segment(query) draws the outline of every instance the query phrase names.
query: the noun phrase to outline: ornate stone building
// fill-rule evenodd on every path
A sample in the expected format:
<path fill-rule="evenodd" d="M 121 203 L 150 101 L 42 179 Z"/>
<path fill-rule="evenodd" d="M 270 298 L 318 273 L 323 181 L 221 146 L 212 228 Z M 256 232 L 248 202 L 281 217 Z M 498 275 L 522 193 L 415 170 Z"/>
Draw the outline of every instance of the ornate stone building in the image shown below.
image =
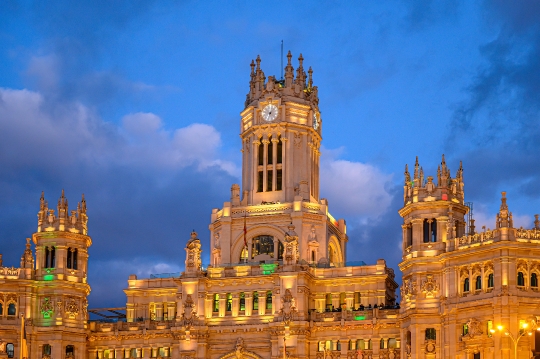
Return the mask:
<path fill-rule="evenodd" d="M 517 336 L 520 325 L 528 324 L 522 333 L 535 329 L 540 301 L 538 292 L 540 225 L 537 217 L 534 230 L 515 229 L 504 196 L 496 227 L 476 234 L 473 222 L 466 220 L 469 209 L 464 201 L 462 168 L 453 180 L 443 159 L 435 184 L 416 163 L 412 180 L 407 170 L 405 176 L 403 218 L 403 246 L 401 308 L 397 305 L 394 273 L 382 259 L 371 265 L 347 262 L 346 221 L 332 218 L 327 201 L 319 195 L 319 153 L 323 123 L 318 104 L 317 87 L 313 85 L 311 68 L 305 72 L 301 55 L 295 72 L 289 52 L 283 80 L 265 76 L 258 57 L 251 65 L 250 87 L 240 121 L 242 148 L 242 186 L 232 185 L 230 199 L 222 208 L 212 210 L 210 225 L 210 266 L 201 265 L 201 243 L 194 231 L 186 244 L 185 272 L 177 275 L 154 275 L 149 278 L 129 277 L 126 293 L 125 317 L 117 321 L 88 321 L 87 298 L 90 288 L 87 282 L 88 246 L 86 206 L 84 196 L 76 211 L 69 211 L 63 192 L 55 213 L 42 196 L 38 218 L 38 229 L 32 238 L 36 252 L 32 252 L 29 239 L 19 268 L 0 268 L 0 357 L 19 357 L 21 326 L 20 316 L 24 319 L 29 359 L 210 358 L 385 358 L 513 358 L 513 341 L 489 330 L 501 324 Z M 517 344 L 519 358 L 527 358 L 536 347 L 533 336 L 524 336 Z"/>

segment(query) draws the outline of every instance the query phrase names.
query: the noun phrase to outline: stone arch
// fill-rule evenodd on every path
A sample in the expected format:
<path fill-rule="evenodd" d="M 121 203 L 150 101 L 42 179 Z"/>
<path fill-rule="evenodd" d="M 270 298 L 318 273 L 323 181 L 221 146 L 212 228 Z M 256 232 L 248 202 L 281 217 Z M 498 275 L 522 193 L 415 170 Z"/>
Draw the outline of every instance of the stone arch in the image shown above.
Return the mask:
<path fill-rule="evenodd" d="M 332 235 L 329 239 L 328 244 L 327 253 L 330 264 L 335 263 L 343 263 L 344 261 L 342 250 L 341 246 L 336 236 Z M 335 254 L 336 258 L 331 258 L 331 250 L 333 250 Z"/>
<path fill-rule="evenodd" d="M 249 242 L 250 239 L 260 235 L 271 235 L 280 242 L 284 244 L 283 240 L 285 236 L 285 231 L 277 226 L 268 224 L 266 225 L 260 225 L 256 227 L 247 228 L 246 239 Z M 242 250 L 244 247 L 244 235 L 243 230 L 234 240 L 232 247 L 231 254 L 231 259 L 234 263 L 235 261 L 239 261 Z"/>

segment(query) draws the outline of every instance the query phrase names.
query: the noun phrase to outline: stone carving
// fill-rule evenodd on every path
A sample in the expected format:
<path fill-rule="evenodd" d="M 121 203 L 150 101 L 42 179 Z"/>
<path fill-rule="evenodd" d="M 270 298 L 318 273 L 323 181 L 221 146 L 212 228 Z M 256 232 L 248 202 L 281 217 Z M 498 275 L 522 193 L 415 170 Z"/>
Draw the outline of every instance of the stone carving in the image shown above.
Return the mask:
<path fill-rule="evenodd" d="M 84 318 L 84 319 L 88 319 L 88 303 L 87 299 L 83 299 L 82 304 L 82 310 Z"/>
<path fill-rule="evenodd" d="M 294 316 L 297 311 L 295 305 L 295 300 L 291 293 L 290 289 L 286 289 L 284 294 L 281 299 L 282 303 L 282 307 L 279 312 L 281 319 L 284 323 L 289 324 L 294 318 Z"/>
<path fill-rule="evenodd" d="M 415 294 L 416 296 L 416 282 L 413 281 L 412 278 L 407 278 L 403 280 L 403 284 L 400 290 L 401 292 L 401 296 L 404 300 L 409 301 Z"/>
<path fill-rule="evenodd" d="M 197 237 L 197 234 L 194 230 L 191 234 L 191 237 L 187 244 L 185 249 L 187 253 L 185 265 L 186 269 L 186 272 L 195 272 L 200 271 L 202 263 L 201 260 L 201 245 L 200 241 Z"/>
<path fill-rule="evenodd" d="M 65 303 L 65 313 L 71 318 L 75 318 L 79 313 L 79 309 L 80 309 L 76 299 L 72 298 L 68 298 Z"/>
<path fill-rule="evenodd" d="M 465 338 L 469 338 L 471 339 L 477 336 L 479 336 L 483 334 L 482 326 L 480 321 L 475 318 L 472 318 L 467 321 L 468 333 L 463 337 Z"/>
<path fill-rule="evenodd" d="M 43 298 L 40 309 L 41 313 L 45 316 L 43 317 L 49 317 L 54 311 L 54 307 L 49 297 L 44 297 L 46 298 Z"/>
<path fill-rule="evenodd" d="M 437 282 L 433 279 L 433 275 L 429 274 L 426 276 L 426 280 L 423 281 L 420 290 L 425 294 L 426 298 L 430 298 L 434 297 L 436 292 L 438 292 L 439 288 L 439 286 Z"/>
<path fill-rule="evenodd" d="M 6 352 L 6 345 L 8 343 L 1 340 L 0 341 L 0 354 L 5 354 Z"/>
<path fill-rule="evenodd" d="M 430 340 L 426 340 L 424 350 L 426 354 L 435 354 L 436 350 L 436 345 L 435 340 L 429 339 Z"/>
<path fill-rule="evenodd" d="M 285 236 L 285 250 L 284 257 L 285 261 L 288 265 L 297 263 L 299 257 L 298 248 L 298 235 L 294 230 L 295 226 L 291 224 L 288 227 L 288 231 Z"/>
<path fill-rule="evenodd" d="M 294 133 L 294 140 L 293 142 L 295 147 L 299 149 L 300 147 L 301 149 L 302 141 L 302 135 L 299 133 Z"/>
<path fill-rule="evenodd" d="M 196 321 L 197 314 L 195 310 L 194 309 L 194 302 L 190 294 L 187 294 L 186 299 L 183 305 L 184 308 L 184 312 L 182 314 L 181 321 L 181 325 L 187 329 L 188 331 L 194 324 L 195 319 Z"/>

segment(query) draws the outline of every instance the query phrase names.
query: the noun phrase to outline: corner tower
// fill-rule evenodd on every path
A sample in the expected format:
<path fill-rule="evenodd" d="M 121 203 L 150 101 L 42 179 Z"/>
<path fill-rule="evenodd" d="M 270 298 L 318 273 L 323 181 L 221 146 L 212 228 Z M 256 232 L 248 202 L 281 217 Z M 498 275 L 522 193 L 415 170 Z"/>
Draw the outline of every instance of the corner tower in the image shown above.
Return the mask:
<path fill-rule="evenodd" d="M 294 69 L 291 62 L 292 56 L 289 51 L 283 79 L 278 81 L 274 76 L 266 77 L 261 67 L 260 57 L 251 62 L 249 89 L 240 118 L 240 134 L 242 146 L 242 191 L 239 184 L 232 185 L 230 202 L 225 202 L 223 208 L 213 210 L 210 228 L 212 249 L 211 266 L 240 263 L 283 262 L 287 243 L 285 238 L 289 230 L 298 234 L 298 261 L 338 265 L 345 262 L 346 225 L 344 220 L 335 220 L 329 213 L 327 199 L 321 199 L 319 192 L 319 165 L 322 124 L 317 87 L 313 85 L 312 70 L 304 71 L 302 54 L 298 59 L 298 68 Z"/>

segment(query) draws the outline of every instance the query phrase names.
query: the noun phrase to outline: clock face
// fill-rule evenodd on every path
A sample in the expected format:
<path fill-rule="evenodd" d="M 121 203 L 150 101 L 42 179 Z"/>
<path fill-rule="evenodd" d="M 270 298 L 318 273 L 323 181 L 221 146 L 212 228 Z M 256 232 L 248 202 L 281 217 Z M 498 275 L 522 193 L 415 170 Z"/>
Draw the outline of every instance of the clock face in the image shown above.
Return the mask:
<path fill-rule="evenodd" d="M 273 105 L 274 104 L 270 104 L 265 107 L 264 108 L 262 112 L 263 119 L 268 122 L 272 121 L 276 119 L 278 115 L 278 110 L 277 106 Z"/>
<path fill-rule="evenodd" d="M 318 129 L 319 125 L 319 118 L 318 120 L 317 114 L 314 113 L 313 116 L 313 127 L 316 131 Z"/>

